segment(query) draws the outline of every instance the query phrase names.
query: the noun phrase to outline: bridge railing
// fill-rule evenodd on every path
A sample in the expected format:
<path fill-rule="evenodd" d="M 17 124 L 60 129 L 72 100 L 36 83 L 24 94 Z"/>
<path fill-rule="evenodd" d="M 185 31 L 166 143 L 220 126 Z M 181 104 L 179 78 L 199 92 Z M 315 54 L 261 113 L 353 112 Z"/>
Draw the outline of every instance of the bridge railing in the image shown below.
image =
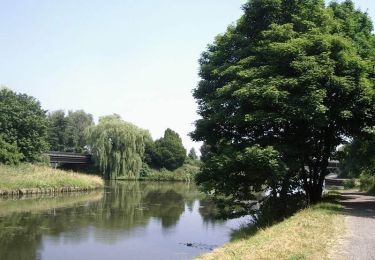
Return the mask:
<path fill-rule="evenodd" d="M 50 163 L 53 164 L 59 163 L 74 164 L 87 164 L 91 163 L 91 155 L 75 153 L 65 152 L 63 152 L 52 151 L 47 153 L 50 159 Z"/>

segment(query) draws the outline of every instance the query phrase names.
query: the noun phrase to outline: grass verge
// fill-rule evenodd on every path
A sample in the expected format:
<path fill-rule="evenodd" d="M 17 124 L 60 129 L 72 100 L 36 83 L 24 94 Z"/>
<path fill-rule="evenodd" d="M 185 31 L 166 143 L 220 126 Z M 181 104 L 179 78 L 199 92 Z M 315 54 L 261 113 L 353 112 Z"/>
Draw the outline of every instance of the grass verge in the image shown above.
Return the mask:
<path fill-rule="evenodd" d="M 323 202 L 314 206 L 301 210 L 293 216 L 279 223 L 267 228 L 258 230 L 251 235 L 246 236 L 242 234 L 242 238 L 232 242 L 207 254 L 202 255 L 197 259 L 329 259 L 329 254 L 330 246 L 344 231 L 344 216 L 340 213 L 342 208 L 338 202 Z"/>
<path fill-rule="evenodd" d="M 100 177 L 58 170 L 45 166 L 40 166 L 29 164 L 23 164 L 16 166 L 12 166 L 0 165 L 0 195 L 45 193 L 65 192 L 72 191 L 90 190 L 102 187 L 104 186 L 104 182 Z"/>

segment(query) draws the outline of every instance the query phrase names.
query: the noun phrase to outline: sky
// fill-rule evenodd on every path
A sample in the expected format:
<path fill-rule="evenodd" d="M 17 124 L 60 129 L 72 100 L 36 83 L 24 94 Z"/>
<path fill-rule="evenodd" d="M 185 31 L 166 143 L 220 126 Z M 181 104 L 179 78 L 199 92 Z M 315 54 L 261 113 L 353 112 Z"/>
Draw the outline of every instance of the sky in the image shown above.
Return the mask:
<path fill-rule="evenodd" d="M 102 0 L 0 0 L 0 84 L 13 90 L 33 96 L 40 101 L 43 108 L 49 111 L 62 109 L 66 111 L 82 109 L 93 115 L 96 121 L 101 116 L 117 113 L 125 120 L 150 131 L 154 139 L 160 138 L 168 127 L 179 133 L 186 148 L 199 148 L 200 144 L 190 140 L 188 133 L 194 130 L 193 122 L 199 118 L 196 112 L 197 106 L 192 96 L 192 91 L 199 81 L 198 72 L 199 68 L 198 61 L 200 55 L 218 34 L 225 32 L 228 25 L 235 22 L 242 13 L 241 7 L 246 0 Z M 363 0 L 354 0 L 356 6 L 367 12 L 375 22 L 375 1 Z"/>

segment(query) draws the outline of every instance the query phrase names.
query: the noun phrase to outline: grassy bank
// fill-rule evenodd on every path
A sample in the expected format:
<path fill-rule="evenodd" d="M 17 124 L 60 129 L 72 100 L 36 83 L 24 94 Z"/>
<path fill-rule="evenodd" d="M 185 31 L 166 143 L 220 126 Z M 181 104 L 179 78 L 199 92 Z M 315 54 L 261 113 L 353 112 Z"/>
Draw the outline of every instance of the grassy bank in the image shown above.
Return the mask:
<path fill-rule="evenodd" d="M 0 195 L 13 194 L 23 194 L 48 193 L 89 190 L 93 189 L 103 187 L 104 183 L 100 177 L 63 171 L 61 170 L 56 170 L 46 166 L 40 166 L 29 164 L 23 164 L 16 166 L 12 166 L 0 165 Z"/>
<path fill-rule="evenodd" d="M 200 168 L 200 162 L 198 161 L 187 160 L 184 165 L 180 167 L 173 171 L 165 169 L 154 169 L 149 167 L 148 165 L 144 164 L 140 174 L 140 177 L 136 180 L 145 181 L 178 181 L 189 182 L 194 181 L 195 176 L 198 172 Z M 127 178 L 119 178 L 119 180 L 130 180 Z"/>
<path fill-rule="evenodd" d="M 242 234 L 241 238 L 229 243 L 226 245 L 198 258 L 200 259 L 328 259 L 330 245 L 338 236 L 344 232 L 344 216 L 340 213 L 341 207 L 338 203 L 332 202 L 324 202 L 300 211 L 293 216 L 273 226 L 256 231 L 253 235 Z"/>

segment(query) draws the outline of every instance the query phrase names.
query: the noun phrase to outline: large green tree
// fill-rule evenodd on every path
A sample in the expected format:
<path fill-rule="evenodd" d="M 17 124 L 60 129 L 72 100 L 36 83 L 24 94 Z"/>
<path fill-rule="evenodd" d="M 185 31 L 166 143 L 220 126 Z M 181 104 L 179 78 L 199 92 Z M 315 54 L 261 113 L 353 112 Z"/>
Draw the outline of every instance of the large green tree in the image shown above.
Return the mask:
<path fill-rule="evenodd" d="M 185 161 L 186 157 L 186 150 L 183 145 L 179 134 L 169 128 L 165 130 L 163 137 L 148 145 L 147 146 L 146 157 L 147 161 L 149 161 L 151 166 L 158 168 L 165 168 L 169 170 L 174 170 L 182 166 Z"/>
<path fill-rule="evenodd" d="M 85 137 L 85 130 L 89 127 L 94 125 L 93 119 L 92 115 L 82 110 L 75 111 L 69 111 L 66 118 L 67 122 L 66 133 L 66 150 L 80 153 L 85 151 L 85 146 L 87 145 L 87 141 Z"/>
<path fill-rule="evenodd" d="M 48 139 L 50 146 L 50 150 L 55 151 L 65 151 L 66 143 L 66 138 L 67 140 L 66 134 L 67 120 L 65 116 L 65 112 L 62 110 L 59 110 L 48 113 Z"/>
<path fill-rule="evenodd" d="M 93 119 L 92 115 L 82 110 L 73 111 L 69 111 L 67 116 L 63 110 L 58 110 L 52 112 L 48 114 L 49 130 L 49 142 L 51 147 L 50 149 L 54 151 L 60 151 L 75 152 L 80 153 L 84 152 L 87 144 L 87 141 L 85 135 L 85 130 L 89 127 L 94 125 Z"/>
<path fill-rule="evenodd" d="M 40 160 L 42 153 L 48 150 L 47 133 L 47 125 L 46 112 L 41 107 L 40 103 L 34 98 L 25 94 L 16 93 L 6 88 L 0 88 L 0 125 L 1 143 L 5 144 L 2 150 L 14 153 L 17 160 L 22 158 L 22 161 L 32 162 Z M 20 153 L 23 156 L 16 155 Z"/>
<path fill-rule="evenodd" d="M 201 119 L 196 122 L 196 129 L 191 135 L 196 141 L 203 141 L 210 151 L 197 181 L 216 195 L 229 197 L 234 204 L 255 199 L 256 192 L 269 191 L 270 196 L 286 202 L 289 196 L 301 190 L 307 201 L 313 203 L 321 199 L 323 185 L 330 156 L 345 138 L 358 136 L 364 129 L 374 127 L 375 108 L 373 71 L 375 46 L 372 23 L 366 13 L 356 10 L 351 0 L 326 6 L 323 0 L 251 0 L 243 7 L 244 15 L 222 35 L 217 36 L 215 42 L 209 46 L 200 59 L 200 82 L 193 94 L 198 103 Z"/>
<path fill-rule="evenodd" d="M 120 177 L 131 178 L 138 178 L 142 165 L 142 160 L 144 155 L 145 145 L 146 141 L 151 138 L 148 131 L 141 129 L 130 123 L 124 121 L 117 115 L 100 117 L 98 125 L 89 127 L 86 132 L 88 142 L 94 161 L 100 168 L 107 179 L 115 179 Z"/>

